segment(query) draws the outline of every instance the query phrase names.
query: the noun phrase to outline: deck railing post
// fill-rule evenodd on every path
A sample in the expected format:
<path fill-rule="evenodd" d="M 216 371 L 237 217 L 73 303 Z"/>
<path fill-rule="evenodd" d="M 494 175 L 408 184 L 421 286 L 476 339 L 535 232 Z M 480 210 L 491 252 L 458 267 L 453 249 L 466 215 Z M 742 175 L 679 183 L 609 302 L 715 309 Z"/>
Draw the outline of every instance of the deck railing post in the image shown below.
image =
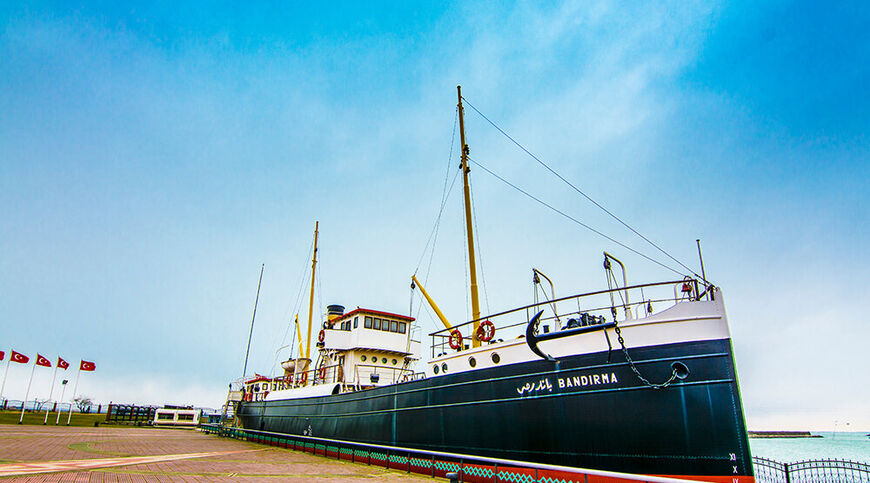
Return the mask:
<path fill-rule="evenodd" d="M 790 483 L 789 466 L 787 463 L 784 463 L 783 466 L 785 474 L 785 483 Z"/>

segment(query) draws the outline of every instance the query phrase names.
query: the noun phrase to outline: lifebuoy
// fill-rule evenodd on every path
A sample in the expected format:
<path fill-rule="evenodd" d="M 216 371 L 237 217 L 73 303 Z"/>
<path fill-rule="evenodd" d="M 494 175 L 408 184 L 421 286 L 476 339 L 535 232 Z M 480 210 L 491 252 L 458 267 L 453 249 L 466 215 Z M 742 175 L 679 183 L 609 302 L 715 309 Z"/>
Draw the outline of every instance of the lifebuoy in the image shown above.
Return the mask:
<path fill-rule="evenodd" d="M 462 339 L 463 339 L 462 335 L 458 329 L 455 329 L 450 332 L 449 341 L 449 346 L 455 350 L 459 350 L 462 346 Z"/>
<path fill-rule="evenodd" d="M 324 342 L 325 338 L 325 330 L 321 330 L 319 333 L 318 337 L 318 341 L 322 343 Z"/>
<path fill-rule="evenodd" d="M 319 371 L 319 375 L 321 380 L 325 380 L 326 376 L 326 367 L 324 366 L 322 367 L 321 367 Z"/>
<path fill-rule="evenodd" d="M 307 382 L 308 372 L 303 372 L 300 379 L 300 384 L 305 385 Z"/>
<path fill-rule="evenodd" d="M 244 394 L 244 401 L 249 402 L 252 400 L 252 393 L 249 392 Z"/>
<path fill-rule="evenodd" d="M 489 320 L 484 320 L 478 327 L 476 331 L 476 335 L 478 340 L 485 342 L 489 342 L 494 336 L 495 332 L 495 328 L 493 323 Z"/>

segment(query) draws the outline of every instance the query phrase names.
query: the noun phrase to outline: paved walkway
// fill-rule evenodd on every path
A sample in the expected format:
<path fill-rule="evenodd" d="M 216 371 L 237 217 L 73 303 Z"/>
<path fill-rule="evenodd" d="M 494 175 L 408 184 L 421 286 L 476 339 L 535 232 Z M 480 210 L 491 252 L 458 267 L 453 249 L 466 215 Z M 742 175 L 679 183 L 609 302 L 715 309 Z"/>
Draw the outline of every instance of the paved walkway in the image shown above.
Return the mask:
<path fill-rule="evenodd" d="M 156 481 L 167 482 L 243 481 L 336 482 L 431 482 L 435 480 L 417 475 L 411 475 L 374 466 L 361 465 L 298 452 L 203 434 L 192 430 L 137 428 L 88 428 L 41 426 L 0 425 L 0 479 L 5 481 L 60 482 L 116 482 Z"/>

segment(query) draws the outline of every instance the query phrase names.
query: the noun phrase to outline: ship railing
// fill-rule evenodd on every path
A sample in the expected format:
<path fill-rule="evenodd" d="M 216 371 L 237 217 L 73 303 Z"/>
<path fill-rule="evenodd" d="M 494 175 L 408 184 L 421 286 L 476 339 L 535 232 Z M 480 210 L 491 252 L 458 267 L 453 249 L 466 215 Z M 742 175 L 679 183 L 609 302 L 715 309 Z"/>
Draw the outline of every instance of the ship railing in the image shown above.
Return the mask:
<path fill-rule="evenodd" d="M 475 322 L 490 321 L 495 327 L 493 338 L 482 343 L 492 343 L 523 336 L 528 323 L 538 312 L 542 311 L 538 329 L 544 333 L 577 327 L 601 325 L 609 323 L 640 319 L 679 303 L 713 299 L 714 287 L 689 277 L 683 279 L 619 287 L 546 300 L 472 320 L 431 333 L 431 358 L 471 348 Z M 458 332 L 461 337 L 457 337 L 453 332 Z M 459 348 L 451 347 L 451 337 L 454 346 Z"/>
<path fill-rule="evenodd" d="M 339 364 L 332 364 L 293 373 L 289 376 L 276 377 L 273 381 L 277 383 L 280 389 L 292 389 L 314 385 L 336 383 L 343 383 L 345 378 L 343 367 Z"/>
<path fill-rule="evenodd" d="M 459 481 L 471 483 L 482 482 L 526 482 L 545 483 L 552 482 L 577 483 L 594 481 L 599 483 L 636 482 L 659 483 L 698 483 L 688 480 L 545 464 L 393 446 L 389 446 L 309 436 L 293 435 L 258 430 L 224 427 L 214 424 L 203 424 L 200 429 L 205 433 L 294 450 L 356 463 L 380 466 L 389 469 L 447 479 L 449 473 L 456 473 Z"/>
<path fill-rule="evenodd" d="M 365 387 L 387 385 L 414 380 L 416 373 L 411 369 L 400 367 L 392 367 L 384 365 L 368 364 L 355 364 L 355 381 L 357 389 Z"/>

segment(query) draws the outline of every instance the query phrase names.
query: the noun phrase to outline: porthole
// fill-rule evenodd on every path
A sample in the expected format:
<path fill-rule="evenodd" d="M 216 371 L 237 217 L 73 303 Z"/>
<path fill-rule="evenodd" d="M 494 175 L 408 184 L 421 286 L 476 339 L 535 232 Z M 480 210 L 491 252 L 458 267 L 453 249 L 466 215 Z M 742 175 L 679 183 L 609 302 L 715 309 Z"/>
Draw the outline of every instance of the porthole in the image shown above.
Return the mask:
<path fill-rule="evenodd" d="M 476 359 L 473 357 L 469 357 L 468 361 L 471 368 L 472 366 L 472 368 L 476 367 Z"/>
<path fill-rule="evenodd" d="M 382 363 L 385 364 L 387 363 L 387 358 L 385 357 L 382 358 Z"/>
<path fill-rule="evenodd" d="M 392 359 L 392 363 L 393 365 L 397 365 L 397 361 L 398 363 L 397 359 L 393 358 L 395 359 Z"/>
<path fill-rule="evenodd" d="M 361 361 L 364 362 L 367 360 L 367 356 L 366 355 L 362 355 L 361 357 Z"/>
<path fill-rule="evenodd" d="M 442 372 L 446 373 L 447 371 L 447 364 L 443 362 L 441 366 Z"/>
<path fill-rule="evenodd" d="M 494 364 L 498 364 L 500 361 L 500 357 L 497 353 L 493 352 L 491 356 L 491 358 Z"/>
<path fill-rule="evenodd" d="M 433 367 L 433 371 L 436 376 L 439 372 L 439 367 L 436 365 L 434 365 Z"/>

